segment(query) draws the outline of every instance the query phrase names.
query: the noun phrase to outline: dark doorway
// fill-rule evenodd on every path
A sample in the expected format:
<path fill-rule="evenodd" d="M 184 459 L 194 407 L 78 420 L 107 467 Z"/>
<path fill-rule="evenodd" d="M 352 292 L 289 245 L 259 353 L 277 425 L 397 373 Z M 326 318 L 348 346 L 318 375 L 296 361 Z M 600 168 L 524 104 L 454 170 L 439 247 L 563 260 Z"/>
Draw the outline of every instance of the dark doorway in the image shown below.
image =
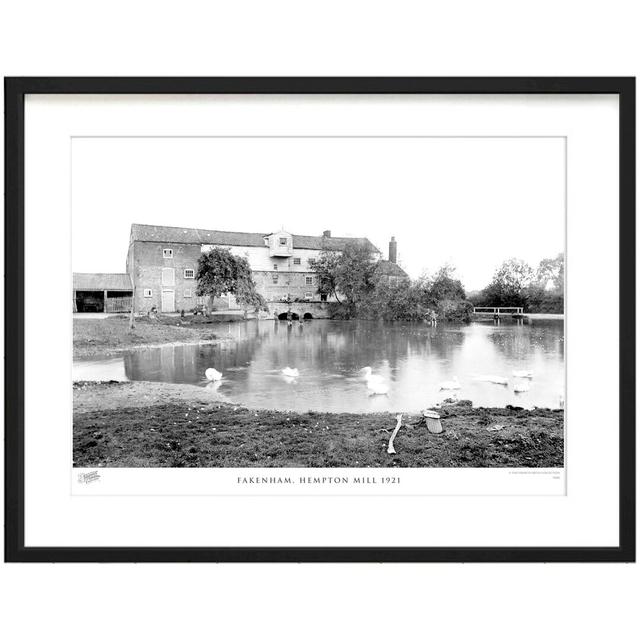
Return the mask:
<path fill-rule="evenodd" d="M 312 320 L 313 318 L 312 314 L 308 312 L 306 313 L 304 313 L 303 318 L 305 320 Z"/>
<path fill-rule="evenodd" d="M 89 312 L 96 312 L 100 313 L 104 312 L 104 292 L 100 290 L 93 291 L 76 291 L 76 309 L 78 313 Z"/>

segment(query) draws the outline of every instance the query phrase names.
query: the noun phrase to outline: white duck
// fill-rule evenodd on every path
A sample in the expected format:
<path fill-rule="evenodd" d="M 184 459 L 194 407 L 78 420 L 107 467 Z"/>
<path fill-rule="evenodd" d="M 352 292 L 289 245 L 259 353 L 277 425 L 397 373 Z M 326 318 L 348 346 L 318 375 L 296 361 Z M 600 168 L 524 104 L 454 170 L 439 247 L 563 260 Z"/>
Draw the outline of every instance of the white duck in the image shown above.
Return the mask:
<path fill-rule="evenodd" d="M 529 378 L 529 379 L 533 378 L 533 374 L 531 371 L 525 370 L 516 370 L 512 372 L 513 376 L 519 378 Z"/>
<path fill-rule="evenodd" d="M 282 373 L 284 376 L 293 378 L 299 376 L 299 372 L 297 368 L 293 368 L 287 367 L 282 370 Z"/>
<path fill-rule="evenodd" d="M 367 382 L 367 388 L 370 395 L 387 395 L 389 391 L 388 385 L 382 380 L 380 381 L 376 380 L 372 380 Z"/>
<path fill-rule="evenodd" d="M 451 380 L 447 380 L 440 383 L 440 390 L 457 390 L 461 389 L 461 386 L 456 375 Z"/>
<path fill-rule="evenodd" d="M 508 385 L 508 379 L 504 377 L 491 375 L 484 375 L 478 377 L 479 380 L 487 382 L 494 384 L 503 385 Z"/>
<path fill-rule="evenodd" d="M 213 381 L 220 381 L 223 377 L 222 373 L 218 371 L 214 368 L 208 368 L 205 372 L 205 376 L 208 380 Z"/>
<path fill-rule="evenodd" d="M 528 379 L 523 379 L 525 380 L 520 380 L 516 381 L 513 385 L 513 391 L 516 393 L 521 393 L 528 392 L 530 388 Z"/>
<path fill-rule="evenodd" d="M 378 383 L 382 384 L 385 382 L 383 377 L 379 375 L 372 373 L 372 368 L 368 366 L 361 369 L 364 374 L 364 378 L 367 383 Z"/>

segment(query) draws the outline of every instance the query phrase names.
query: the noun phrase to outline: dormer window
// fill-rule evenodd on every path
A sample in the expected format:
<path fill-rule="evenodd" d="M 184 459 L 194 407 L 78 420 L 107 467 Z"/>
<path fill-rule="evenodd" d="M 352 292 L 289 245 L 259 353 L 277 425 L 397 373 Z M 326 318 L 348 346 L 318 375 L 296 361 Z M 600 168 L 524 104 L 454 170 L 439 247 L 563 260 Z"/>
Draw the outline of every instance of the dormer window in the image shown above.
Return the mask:
<path fill-rule="evenodd" d="M 293 238 L 291 234 L 283 230 L 281 230 L 268 236 L 269 240 L 270 257 L 291 257 L 293 252 Z"/>

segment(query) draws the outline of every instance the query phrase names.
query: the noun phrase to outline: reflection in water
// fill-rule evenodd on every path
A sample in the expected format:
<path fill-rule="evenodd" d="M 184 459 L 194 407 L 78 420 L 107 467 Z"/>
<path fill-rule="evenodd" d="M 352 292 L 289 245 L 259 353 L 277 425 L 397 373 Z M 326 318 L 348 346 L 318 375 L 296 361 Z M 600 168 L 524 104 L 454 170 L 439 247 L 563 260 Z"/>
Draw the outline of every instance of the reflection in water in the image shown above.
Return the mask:
<path fill-rule="evenodd" d="M 370 322 L 312 321 L 290 328 L 283 322 L 228 323 L 227 331 L 234 340 L 220 345 L 168 345 L 157 348 L 129 352 L 121 357 L 97 361 L 75 361 L 74 379 L 115 379 L 146 380 L 198 384 L 211 389 L 213 397 L 222 397 L 248 406 L 295 410 L 344 411 L 416 411 L 438 402 L 452 394 L 440 390 L 440 383 L 457 375 L 461 386 L 458 396 L 481 406 L 544 406 L 557 408 L 564 385 L 564 354 L 563 322 L 550 320 L 526 324 L 506 322 L 498 324 L 478 323 L 462 326 L 441 325 L 436 327 L 414 324 L 389 324 Z M 389 396 L 369 396 L 360 369 L 371 366 L 374 373 L 384 377 L 389 386 Z M 512 371 L 525 369 L 535 373 L 527 392 L 515 393 Z M 203 376 L 209 366 L 223 372 L 223 382 L 213 386 Z M 503 376 L 509 379 L 507 387 L 477 380 L 482 376 Z M 285 367 L 297 367 L 301 375 L 293 380 L 280 373 Z"/>

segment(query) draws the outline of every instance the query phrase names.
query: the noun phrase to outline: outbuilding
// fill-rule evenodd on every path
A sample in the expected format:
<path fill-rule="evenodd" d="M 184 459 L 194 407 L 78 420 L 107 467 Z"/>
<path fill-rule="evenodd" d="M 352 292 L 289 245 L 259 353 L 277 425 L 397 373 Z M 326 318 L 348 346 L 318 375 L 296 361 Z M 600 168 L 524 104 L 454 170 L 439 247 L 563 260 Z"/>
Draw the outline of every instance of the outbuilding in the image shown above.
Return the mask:
<path fill-rule="evenodd" d="M 100 313 L 125 313 L 130 312 L 133 298 L 133 287 L 129 274 L 123 273 L 73 273 L 73 313 L 89 312 Z"/>

